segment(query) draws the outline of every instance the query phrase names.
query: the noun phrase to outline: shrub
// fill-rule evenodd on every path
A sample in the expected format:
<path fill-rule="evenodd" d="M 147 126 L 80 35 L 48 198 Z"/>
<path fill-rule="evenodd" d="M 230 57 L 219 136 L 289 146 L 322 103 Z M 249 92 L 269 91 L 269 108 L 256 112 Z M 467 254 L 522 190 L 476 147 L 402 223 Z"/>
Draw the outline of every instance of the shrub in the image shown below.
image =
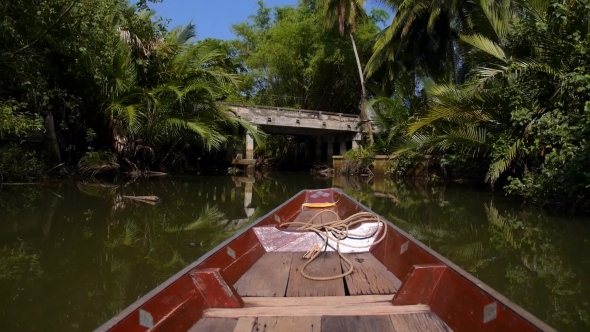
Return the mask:
<path fill-rule="evenodd" d="M 348 151 L 343 154 L 343 164 L 340 170 L 340 174 L 355 174 L 372 173 L 371 168 L 375 154 L 374 150 L 372 146 L 365 148 L 361 146 L 359 147 Z"/>
<path fill-rule="evenodd" d="M 20 145 L 13 143 L 9 143 L 8 145 L 0 149 L 0 181 L 32 181 L 42 177 L 42 164 L 35 153 L 30 151 L 24 151 Z"/>

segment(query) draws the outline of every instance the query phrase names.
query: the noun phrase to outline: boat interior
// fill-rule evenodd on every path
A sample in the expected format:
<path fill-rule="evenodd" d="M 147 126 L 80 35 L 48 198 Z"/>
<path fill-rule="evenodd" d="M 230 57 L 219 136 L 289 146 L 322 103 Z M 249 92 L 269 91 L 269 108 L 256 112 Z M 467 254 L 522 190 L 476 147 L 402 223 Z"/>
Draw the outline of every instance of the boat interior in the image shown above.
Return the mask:
<path fill-rule="evenodd" d="M 257 223 L 230 239 L 159 287 L 105 325 L 102 330 L 117 331 L 221 331 L 225 332 L 320 331 L 539 331 L 552 329 L 475 278 L 454 265 L 395 226 L 387 222 L 337 189 L 303 191 L 261 219 Z M 323 235 L 322 230 L 337 228 L 345 232 L 333 232 L 331 237 Z M 344 227 L 341 222 L 351 222 Z"/>

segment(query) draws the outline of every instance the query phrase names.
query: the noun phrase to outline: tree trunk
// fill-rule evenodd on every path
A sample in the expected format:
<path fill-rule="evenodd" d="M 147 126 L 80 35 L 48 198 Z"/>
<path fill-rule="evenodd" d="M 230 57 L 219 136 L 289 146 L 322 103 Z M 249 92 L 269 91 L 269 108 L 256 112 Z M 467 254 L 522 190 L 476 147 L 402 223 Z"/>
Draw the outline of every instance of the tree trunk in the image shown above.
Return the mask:
<path fill-rule="evenodd" d="M 361 94 L 360 111 L 361 119 L 364 123 L 366 129 L 370 144 L 374 144 L 373 130 L 371 122 L 366 112 L 367 100 L 367 95 L 365 85 L 364 78 L 359 56 L 357 50 L 355 41 L 352 33 L 349 33 L 350 36 L 359 73 L 359 76 L 361 84 Z"/>
<path fill-rule="evenodd" d="M 44 130 L 45 128 L 44 138 L 46 150 L 53 156 L 53 161 L 59 163 L 63 162 L 62 161 L 59 146 L 56 133 L 53 115 L 50 112 L 45 118 L 43 122 Z"/>
<path fill-rule="evenodd" d="M 127 141 L 128 141 L 126 136 L 118 126 L 120 125 L 117 121 L 113 121 L 111 124 L 112 128 L 113 126 L 112 133 L 112 140 L 113 148 L 117 155 L 121 157 L 125 155 L 126 150 L 127 146 Z"/>

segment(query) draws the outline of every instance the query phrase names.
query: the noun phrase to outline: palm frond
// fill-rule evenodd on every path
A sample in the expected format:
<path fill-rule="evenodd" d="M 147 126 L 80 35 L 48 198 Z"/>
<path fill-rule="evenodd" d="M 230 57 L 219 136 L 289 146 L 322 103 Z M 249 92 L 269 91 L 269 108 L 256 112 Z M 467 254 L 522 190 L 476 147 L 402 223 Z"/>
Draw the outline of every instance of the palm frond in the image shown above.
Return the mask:
<path fill-rule="evenodd" d="M 384 36 L 386 34 L 392 34 L 392 30 L 391 25 L 378 34 L 377 41 L 376 41 L 373 49 L 373 53 L 369 59 L 365 67 L 364 72 L 367 77 L 371 77 L 372 76 L 381 69 L 383 65 L 387 62 L 392 62 L 396 61 L 394 52 L 389 52 L 386 50 L 397 48 L 391 43 L 387 44 L 386 40 L 391 40 Z M 378 45 L 379 42 L 382 45 Z"/>
<path fill-rule="evenodd" d="M 551 0 L 516 0 L 516 2 L 520 4 L 525 10 L 533 15 L 535 19 L 541 22 L 546 22 L 547 16 L 547 12 L 551 3 Z"/>
<path fill-rule="evenodd" d="M 488 134 L 487 128 L 483 127 L 468 126 L 464 127 L 460 127 L 453 129 L 449 130 L 448 135 L 449 138 L 456 142 L 459 142 L 463 144 L 474 144 L 481 145 L 486 144 L 487 132 Z"/>
<path fill-rule="evenodd" d="M 511 246 L 516 249 L 520 248 L 520 244 L 515 238 L 514 232 L 513 230 L 514 228 L 512 224 L 513 221 L 500 215 L 499 211 L 492 205 L 485 205 L 486 214 L 489 222 L 492 227 L 500 232 L 507 243 Z"/>
<path fill-rule="evenodd" d="M 431 149 L 434 144 L 435 138 L 433 140 L 433 136 L 417 133 L 410 136 L 402 136 L 397 139 L 397 149 L 392 153 L 395 155 L 399 155 L 409 151 L 422 149 L 427 150 Z"/>
<path fill-rule="evenodd" d="M 169 45 L 176 46 L 180 46 L 186 44 L 188 41 L 196 36 L 196 30 L 195 26 L 191 23 L 184 26 L 178 27 L 169 32 L 168 36 L 166 37 L 166 41 Z"/>
<path fill-rule="evenodd" d="M 441 10 L 439 6 L 436 7 L 431 9 L 427 25 L 427 29 L 428 33 L 432 33 L 434 29 L 435 24 L 437 21 L 441 12 Z"/>
<path fill-rule="evenodd" d="M 196 134 L 199 139 L 201 139 L 207 149 L 212 150 L 214 149 L 219 150 L 227 140 L 227 137 L 216 127 L 211 125 L 211 123 L 203 121 L 197 118 L 190 119 L 170 118 L 165 121 L 170 126 L 179 130 L 184 130 Z"/>
<path fill-rule="evenodd" d="M 536 72 L 544 73 L 551 76 L 557 77 L 562 74 L 559 70 L 554 68 L 550 64 L 543 63 L 536 59 L 530 58 L 523 58 L 514 60 L 510 67 L 510 74 L 516 76 L 523 73 Z"/>
<path fill-rule="evenodd" d="M 170 226 L 165 228 L 165 231 L 170 233 L 174 232 L 191 231 L 195 230 L 220 223 L 225 216 L 225 214 L 219 210 L 217 206 L 212 206 L 206 205 L 204 209 L 194 221 L 190 223 L 184 225 L 176 226 Z"/>
<path fill-rule="evenodd" d="M 139 132 L 139 131 L 143 125 L 143 120 L 144 115 L 142 111 L 141 112 L 142 105 L 136 104 L 127 104 L 120 100 L 114 101 L 108 105 L 105 111 L 111 117 L 120 121 L 126 125 L 125 127 L 129 133 L 133 134 Z M 117 122 L 112 124 L 117 125 Z"/>
<path fill-rule="evenodd" d="M 499 160 L 491 164 L 487 174 L 486 175 L 486 181 L 493 183 L 505 172 L 520 154 L 520 148 L 522 145 L 522 140 L 518 139 L 510 147 L 505 153 L 503 157 Z"/>
<path fill-rule="evenodd" d="M 480 0 L 480 7 L 485 15 L 489 23 L 494 31 L 499 40 L 503 40 L 507 35 L 509 31 L 509 21 L 511 13 L 509 4 L 505 1 L 498 4 L 496 0 Z"/>
<path fill-rule="evenodd" d="M 246 130 L 252 137 L 257 144 L 262 145 L 263 145 L 266 137 L 266 134 L 259 129 L 259 128 L 248 121 L 240 118 L 234 117 L 228 117 L 229 123 L 234 124 L 240 126 Z"/>
<path fill-rule="evenodd" d="M 470 117 L 474 119 L 485 120 L 485 117 L 478 116 L 477 111 L 481 111 L 481 109 L 476 107 L 478 105 L 469 105 L 466 103 L 456 102 L 458 103 L 451 102 L 447 103 L 443 102 L 442 103 L 433 105 L 424 116 L 411 123 L 408 129 L 408 134 L 412 135 L 422 128 L 432 124 L 438 120 L 459 117 L 463 118 Z"/>
<path fill-rule="evenodd" d="M 450 259 L 457 260 L 467 262 L 476 261 L 480 259 L 483 255 L 484 251 L 482 241 L 477 241 L 479 242 L 475 242 L 463 245 L 450 247 L 445 247 L 444 251 L 452 258 Z"/>
<path fill-rule="evenodd" d="M 507 74 L 509 68 L 505 66 L 495 65 L 489 64 L 488 67 L 478 67 L 473 69 L 471 74 L 474 78 L 467 82 L 463 86 L 463 92 L 474 96 L 490 82 L 495 79 L 501 78 Z"/>
<path fill-rule="evenodd" d="M 467 43 L 477 49 L 495 57 L 496 58 L 506 63 L 508 60 L 504 51 L 501 46 L 496 43 L 490 39 L 478 33 L 470 35 L 461 35 L 460 38 L 463 42 Z"/>

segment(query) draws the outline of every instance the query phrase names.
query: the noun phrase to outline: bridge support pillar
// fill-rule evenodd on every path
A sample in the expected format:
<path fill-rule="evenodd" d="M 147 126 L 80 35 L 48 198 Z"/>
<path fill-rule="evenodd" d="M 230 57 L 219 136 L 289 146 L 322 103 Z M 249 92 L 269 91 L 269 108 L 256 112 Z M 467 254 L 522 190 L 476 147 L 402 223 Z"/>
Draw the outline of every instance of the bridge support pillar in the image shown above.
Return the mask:
<path fill-rule="evenodd" d="M 247 132 L 246 133 L 246 138 L 245 136 L 246 142 L 246 148 L 245 159 L 250 160 L 254 160 L 254 140 L 251 134 Z M 248 164 L 246 168 L 246 174 L 250 175 L 255 173 L 254 172 L 255 168 L 254 164 Z"/>
<path fill-rule="evenodd" d="M 340 142 L 340 155 L 343 155 L 346 151 L 346 142 L 347 141 L 343 140 L 341 141 Z"/>
<path fill-rule="evenodd" d="M 253 182 L 246 182 L 245 186 L 244 205 L 244 210 L 248 218 L 252 216 L 254 214 L 255 210 L 254 208 L 250 207 L 252 200 L 253 186 Z"/>
<path fill-rule="evenodd" d="M 254 157 L 254 140 L 252 136 L 248 133 L 246 133 L 246 159 L 253 159 Z"/>

